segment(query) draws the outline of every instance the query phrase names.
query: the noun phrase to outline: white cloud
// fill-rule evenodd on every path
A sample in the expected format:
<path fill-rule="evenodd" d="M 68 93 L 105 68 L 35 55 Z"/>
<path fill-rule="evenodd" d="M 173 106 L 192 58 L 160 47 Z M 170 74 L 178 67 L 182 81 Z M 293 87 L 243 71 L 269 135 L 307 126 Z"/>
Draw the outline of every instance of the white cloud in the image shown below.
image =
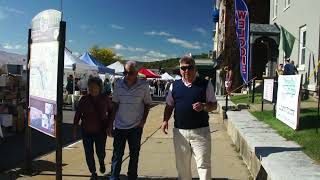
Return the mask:
<path fill-rule="evenodd" d="M 85 30 L 89 29 L 90 26 L 86 24 L 81 24 L 80 27 L 81 30 Z"/>
<path fill-rule="evenodd" d="M 74 41 L 75 40 L 70 40 L 72 39 L 68 40 L 68 43 L 73 43 Z"/>
<path fill-rule="evenodd" d="M 156 58 L 165 58 L 168 56 L 165 54 L 163 54 L 157 51 L 150 51 L 145 55 L 150 56 Z"/>
<path fill-rule="evenodd" d="M 120 53 L 116 53 L 116 56 L 121 57 L 124 55 Z"/>
<path fill-rule="evenodd" d="M 140 56 L 131 56 L 126 59 L 131 60 L 145 62 L 159 61 L 159 59 L 152 57 L 144 55 Z"/>
<path fill-rule="evenodd" d="M 117 50 L 123 50 L 126 48 L 121 44 L 116 44 L 111 48 L 113 48 Z"/>
<path fill-rule="evenodd" d="M 172 35 L 166 32 L 160 31 L 162 32 L 151 31 L 150 32 L 146 32 L 144 33 L 145 35 L 156 36 L 170 36 Z"/>
<path fill-rule="evenodd" d="M 71 53 L 77 57 L 80 57 L 81 53 L 79 52 L 75 52 L 77 51 Z"/>
<path fill-rule="evenodd" d="M 124 27 L 118 25 L 112 24 L 109 26 L 114 29 L 121 30 L 125 29 L 124 28 Z"/>
<path fill-rule="evenodd" d="M 19 50 L 26 49 L 26 46 L 19 44 L 14 44 L 5 43 L 1 44 L 1 45 L 3 49 L 12 50 Z"/>
<path fill-rule="evenodd" d="M 126 50 L 132 52 L 145 52 L 146 50 L 142 48 L 139 48 L 127 46 L 120 44 L 115 44 L 112 48 L 116 49 L 117 50 Z"/>
<path fill-rule="evenodd" d="M 135 52 L 145 52 L 146 50 L 142 48 L 138 48 L 130 47 L 130 45 L 127 49 L 128 51 Z"/>
<path fill-rule="evenodd" d="M 175 38 L 170 38 L 168 39 L 167 40 L 167 41 L 173 44 L 174 44 L 190 49 L 199 49 L 202 47 L 197 43 L 192 43 L 185 40 L 183 40 Z"/>
<path fill-rule="evenodd" d="M 19 10 L 14 8 L 4 7 L 3 7 L 7 12 L 17 14 L 24 14 L 24 11 Z"/>
<path fill-rule="evenodd" d="M 141 61 L 146 62 L 159 61 L 173 57 L 176 57 L 172 55 L 170 56 L 165 54 L 159 53 L 161 52 L 151 50 L 144 54 L 140 55 L 132 56 L 126 58 L 129 60 Z"/>
<path fill-rule="evenodd" d="M 19 15 L 24 14 L 24 11 L 19 10 L 14 8 L 0 6 L 0 20 L 6 19 L 8 16 L 13 15 Z"/>
<path fill-rule="evenodd" d="M 97 34 L 96 33 L 95 29 L 96 27 L 97 26 L 85 24 L 81 24 L 80 27 L 80 29 L 91 35 Z"/>
<path fill-rule="evenodd" d="M 2 12 L 0 8 L 0 20 L 6 19 L 7 16 L 3 11 Z"/>
<path fill-rule="evenodd" d="M 92 35 L 96 34 L 96 31 L 94 30 L 90 30 L 89 29 L 88 34 Z"/>
<path fill-rule="evenodd" d="M 206 43 L 201 43 L 203 47 L 207 47 L 210 46 Z"/>
<path fill-rule="evenodd" d="M 203 28 L 197 27 L 199 28 L 194 28 L 193 31 L 197 32 L 203 35 L 206 35 L 207 33 L 207 31 Z"/>

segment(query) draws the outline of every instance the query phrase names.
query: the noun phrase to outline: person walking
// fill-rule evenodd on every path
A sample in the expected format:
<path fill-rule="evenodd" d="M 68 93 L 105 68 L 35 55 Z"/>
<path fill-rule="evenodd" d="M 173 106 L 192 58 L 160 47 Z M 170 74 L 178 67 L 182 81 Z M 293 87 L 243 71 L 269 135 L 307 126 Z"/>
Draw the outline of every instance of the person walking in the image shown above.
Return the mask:
<path fill-rule="evenodd" d="M 113 147 L 113 151 L 110 180 L 118 180 L 120 174 L 123 156 L 126 142 L 128 142 L 130 159 L 127 174 L 129 180 L 133 180 L 137 179 L 138 175 L 137 173 L 141 139 L 144 125 L 148 115 L 151 102 L 152 102 L 148 85 L 146 81 L 137 78 L 138 70 L 137 72 L 136 62 L 132 61 L 128 61 L 125 66 L 124 79 L 118 80 L 115 84 L 112 100 L 114 108 L 112 114 L 112 118 L 115 128 L 113 132 L 110 126 L 108 130 L 108 135 L 114 137 Z"/>
<path fill-rule="evenodd" d="M 299 74 L 299 72 L 296 66 L 295 65 L 293 60 L 289 63 L 291 63 L 294 69 L 294 74 Z"/>
<path fill-rule="evenodd" d="M 112 95 L 111 94 L 111 84 L 108 78 L 106 78 L 104 82 L 103 89 L 103 90 L 102 94 L 106 96 Z"/>
<path fill-rule="evenodd" d="M 97 153 L 100 166 L 100 172 L 105 174 L 105 166 L 104 162 L 105 156 L 105 149 L 107 134 L 107 127 L 112 125 L 110 120 L 110 116 L 112 111 L 111 106 L 111 101 L 105 96 L 101 95 L 102 87 L 102 80 L 97 77 L 91 77 L 88 81 L 88 85 L 89 93 L 81 98 L 79 102 L 78 108 L 75 114 L 74 119 L 73 138 L 76 139 L 77 131 L 77 126 L 81 119 L 81 127 L 83 144 L 85 152 L 86 162 L 90 172 L 91 172 L 91 179 L 97 179 L 97 175 L 96 170 L 94 156 L 94 145 Z"/>
<path fill-rule="evenodd" d="M 282 74 L 287 75 L 294 75 L 295 73 L 295 69 L 294 65 L 290 63 L 290 59 L 286 59 L 285 62 L 286 62 L 284 66 L 284 73 Z"/>
<path fill-rule="evenodd" d="M 232 80 L 233 76 L 232 69 L 230 65 L 226 65 L 228 66 L 225 66 L 224 70 L 226 71 L 225 81 L 225 85 L 226 93 L 229 93 L 227 94 L 232 95 L 230 94 L 232 91 Z"/>
<path fill-rule="evenodd" d="M 73 94 L 74 89 L 73 88 L 73 84 L 74 78 L 73 80 L 73 75 L 69 75 L 68 79 L 67 77 L 67 82 L 66 89 L 68 93 L 69 94 Z"/>
<path fill-rule="evenodd" d="M 282 76 L 284 72 L 283 71 L 283 64 L 279 64 L 278 68 L 276 70 L 276 78 L 278 78 L 281 74 Z"/>
<path fill-rule="evenodd" d="M 193 58 L 189 56 L 185 56 L 180 59 L 180 73 L 183 79 L 174 81 L 170 88 L 166 101 L 166 106 L 164 112 L 163 122 L 161 128 L 166 135 L 168 132 L 168 122 L 174 109 L 174 119 L 173 138 L 175 153 L 176 163 L 179 179 L 186 180 L 192 180 L 191 167 L 191 160 L 192 154 L 195 159 L 200 180 L 211 180 L 211 137 L 209 125 L 209 119 L 208 112 L 215 110 L 217 108 L 217 104 L 213 87 L 210 81 L 209 81 L 196 77 L 197 70 L 195 66 L 195 62 Z"/>
<path fill-rule="evenodd" d="M 88 86 L 87 85 L 87 79 L 86 75 L 83 75 L 79 82 L 80 92 L 81 95 L 86 95 L 87 94 L 87 90 Z"/>

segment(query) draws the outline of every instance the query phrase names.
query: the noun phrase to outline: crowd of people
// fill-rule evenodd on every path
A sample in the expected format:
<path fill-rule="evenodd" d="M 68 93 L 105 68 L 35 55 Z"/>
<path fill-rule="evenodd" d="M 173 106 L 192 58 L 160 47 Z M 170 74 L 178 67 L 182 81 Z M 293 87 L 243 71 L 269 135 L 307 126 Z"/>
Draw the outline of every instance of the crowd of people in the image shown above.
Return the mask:
<path fill-rule="evenodd" d="M 151 92 L 152 97 L 153 95 L 160 96 L 166 96 L 169 90 L 169 88 L 173 81 L 171 80 L 160 80 L 154 79 L 151 81 L 149 81 L 149 85 Z"/>
<path fill-rule="evenodd" d="M 84 74 L 82 78 L 74 78 L 73 75 L 69 75 L 67 79 L 66 89 L 66 93 L 69 94 L 74 94 L 76 90 L 77 92 L 78 90 L 81 95 L 86 95 L 88 90 L 88 80 Z M 109 78 L 105 78 L 103 82 L 102 91 L 101 93 L 104 95 L 111 95 L 112 89 L 112 83 Z M 89 79 L 93 77 L 94 76 L 89 76 Z M 73 82 L 74 81 L 76 82 Z"/>
<path fill-rule="evenodd" d="M 85 76 L 85 75 L 81 78 L 74 78 L 73 75 L 69 75 L 67 79 L 66 92 L 69 94 L 74 94 L 74 91 L 79 91 L 81 95 L 85 95 L 87 92 L 88 87 L 87 85 L 87 81 L 88 81 Z M 173 81 L 173 80 L 150 79 L 149 79 L 145 81 L 147 81 L 149 85 L 150 91 L 151 96 L 165 96 L 168 92 L 169 88 Z M 102 90 L 102 94 L 107 95 L 111 95 L 113 86 L 113 82 L 111 82 L 109 78 L 105 78 L 103 82 Z"/>
<path fill-rule="evenodd" d="M 130 158 L 127 173 L 128 179 L 137 179 L 138 175 L 138 170 L 141 139 L 144 128 L 152 101 L 149 85 L 165 90 L 167 85 L 168 90 L 163 120 L 161 127 L 163 133 L 167 134 L 168 130 L 168 122 L 174 110 L 174 120 L 173 137 L 176 160 L 176 166 L 178 173 L 179 179 L 192 179 L 191 170 L 191 156 L 193 155 L 196 160 L 200 180 L 211 180 L 211 137 L 208 120 L 209 120 L 208 112 L 217 108 L 217 104 L 212 84 L 209 80 L 202 79 L 196 76 L 197 72 L 194 59 L 188 55 L 180 59 L 180 72 L 182 79 L 166 84 L 154 80 L 149 84 L 147 81 L 137 78 L 138 72 L 136 62 L 132 61 L 128 61 L 125 66 L 124 78 L 117 80 L 114 84 L 112 95 L 110 97 L 110 83 L 107 81 L 103 84 L 101 79 L 97 77 L 90 77 L 87 83 L 89 92 L 81 98 L 74 119 L 74 127 L 73 134 L 75 139 L 77 132 L 77 127 L 80 123 L 87 167 L 91 173 L 91 179 L 98 179 L 94 157 L 94 145 L 100 166 L 99 171 L 104 174 L 106 170 L 104 160 L 106 155 L 105 150 L 107 136 L 113 138 L 113 149 L 110 180 L 115 180 L 119 179 L 125 147 L 128 142 Z"/>

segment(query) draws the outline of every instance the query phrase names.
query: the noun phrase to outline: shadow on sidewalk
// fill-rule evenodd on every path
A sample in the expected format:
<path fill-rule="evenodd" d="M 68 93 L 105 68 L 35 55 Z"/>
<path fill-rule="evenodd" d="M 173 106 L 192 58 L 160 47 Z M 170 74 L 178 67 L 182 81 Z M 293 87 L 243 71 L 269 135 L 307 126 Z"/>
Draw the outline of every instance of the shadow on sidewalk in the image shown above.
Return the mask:
<path fill-rule="evenodd" d="M 178 180 L 178 178 L 168 178 L 164 177 L 162 178 L 156 177 L 158 178 L 146 177 L 147 178 L 141 177 L 142 178 L 138 177 L 138 180 Z M 212 180 L 228 180 L 228 178 L 212 178 Z M 199 180 L 199 178 L 192 178 L 192 180 Z"/>
<path fill-rule="evenodd" d="M 178 178 L 176 177 L 138 177 L 137 180 L 178 180 Z M 127 176 L 123 175 L 120 175 L 120 180 L 126 180 L 128 179 Z M 228 180 L 228 178 L 212 178 L 212 180 Z M 101 178 L 104 180 L 106 180 L 110 178 L 105 176 Z M 192 178 L 192 180 L 199 180 L 199 178 Z"/>
<path fill-rule="evenodd" d="M 26 175 L 35 176 L 41 174 L 43 173 L 41 172 L 53 172 L 53 173 L 49 175 L 55 175 L 56 169 L 56 165 L 54 162 L 43 160 L 35 160 L 37 161 L 32 161 L 32 170 L 31 174 L 27 174 L 23 168 L 24 167 L 17 167 L 18 170 L 11 170 L 7 172 L 4 176 L 6 178 L 11 180 L 12 179 L 16 179 L 20 177 L 22 177 Z M 66 166 L 68 164 L 62 164 L 62 166 Z M 2 180 L 1 176 L 0 177 Z"/>
<path fill-rule="evenodd" d="M 54 163 L 48 162 L 48 164 L 47 165 L 45 161 L 41 161 L 43 162 L 38 162 L 38 165 L 43 164 L 46 166 L 49 166 L 49 168 L 44 168 L 41 170 L 46 171 L 51 171 L 54 173 L 45 173 L 37 172 L 33 173 L 30 177 L 38 175 L 45 176 L 47 176 L 51 178 L 55 176 L 55 170 Z M 3 180 L 15 180 L 20 177 L 22 177 L 22 176 L 19 170 L 15 172 L 11 172 L 9 175 L 9 173 L 4 176 L 1 176 L 0 174 L 0 179 Z M 137 180 L 178 180 L 178 178 L 174 177 L 138 177 Z M 90 175 L 86 175 L 70 174 L 63 174 L 63 179 L 70 177 L 77 178 L 75 177 L 82 178 L 90 178 Z M 108 180 L 109 178 L 109 176 L 98 176 L 99 180 Z M 127 176 L 123 175 L 120 175 L 120 180 L 127 180 Z M 228 180 L 228 178 L 212 178 L 212 180 Z M 192 178 L 192 180 L 199 180 L 199 178 Z M 65 165 L 64 163 L 63 166 Z"/>
<path fill-rule="evenodd" d="M 303 112 L 305 115 L 300 116 L 299 123 L 299 129 L 297 130 L 311 129 L 320 128 L 320 121 L 317 116 L 317 109 L 301 109 L 300 111 L 301 115 Z"/>
<path fill-rule="evenodd" d="M 0 172 L 1 172 L 17 167 L 22 164 L 25 159 L 25 134 L 18 134 L 13 136 L 7 137 L 4 143 L 0 144 Z M 31 139 L 32 145 L 31 149 L 32 155 L 32 160 L 38 157 L 49 153 L 55 151 L 56 147 L 56 142 L 55 138 L 53 138 L 38 131 L 31 128 Z M 73 125 L 71 124 L 63 123 L 62 127 L 63 147 L 74 142 L 72 135 L 72 131 Z M 79 128 L 76 141 L 80 140 L 80 130 Z"/>
<path fill-rule="evenodd" d="M 299 147 L 290 147 L 292 148 L 284 147 L 255 147 L 255 152 L 257 157 L 259 158 L 260 156 L 262 157 L 266 157 L 271 154 L 276 153 L 283 152 L 296 151 L 300 151 L 303 149 Z"/>

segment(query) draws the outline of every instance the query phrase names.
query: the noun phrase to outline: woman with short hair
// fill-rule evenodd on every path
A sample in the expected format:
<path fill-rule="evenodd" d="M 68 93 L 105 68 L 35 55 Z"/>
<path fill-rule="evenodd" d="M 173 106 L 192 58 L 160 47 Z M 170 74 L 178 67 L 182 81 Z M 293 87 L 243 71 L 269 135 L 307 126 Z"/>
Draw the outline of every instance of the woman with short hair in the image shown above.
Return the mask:
<path fill-rule="evenodd" d="M 100 172 L 105 174 L 105 167 L 104 160 L 105 158 L 106 132 L 107 127 L 112 125 L 109 117 L 112 111 L 110 99 L 105 96 L 101 95 L 102 89 L 102 80 L 97 77 L 90 77 L 88 81 L 88 85 L 89 93 L 81 98 L 79 102 L 78 108 L 74 117 L 74 126 L 73 135 L 75 139 L 77 133 L 77 129 L 76 125 L 78 125 L 81 119 L 81 127 L 83 143 L 87 165 L 91 173 L 91 179 L 97 179 L 97 175 L 96 170 L 94 156 L 94 146 L 95 144 L 96 154 L 97 154 L 100 166 Z"/>

